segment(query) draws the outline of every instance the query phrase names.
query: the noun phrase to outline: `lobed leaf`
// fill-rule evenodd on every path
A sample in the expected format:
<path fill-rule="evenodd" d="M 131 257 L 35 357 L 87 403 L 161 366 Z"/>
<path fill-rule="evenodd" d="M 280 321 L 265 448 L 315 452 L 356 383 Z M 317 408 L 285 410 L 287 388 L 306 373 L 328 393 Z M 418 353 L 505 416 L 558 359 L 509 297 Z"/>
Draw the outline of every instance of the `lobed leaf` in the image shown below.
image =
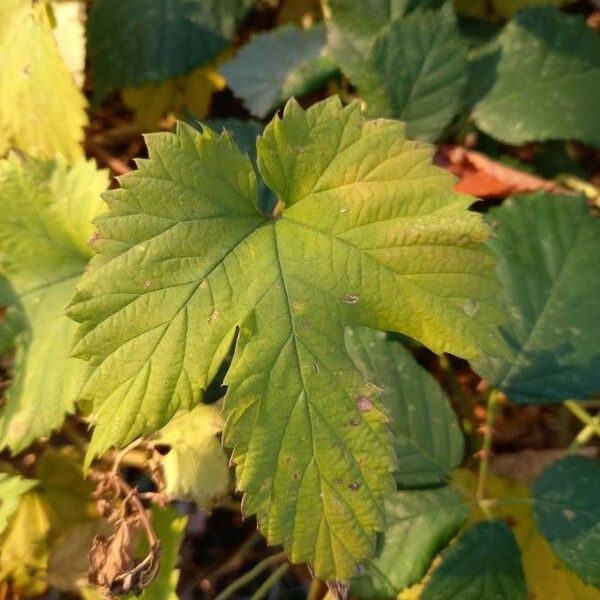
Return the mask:
<path fill-rule="evenodd" d="M 517 403 L 559 402 L 571 398 L 584 398 L 600 389 L 600 358 L 596 350 L 596 341 L 600 335 L 600 325 L 596 315 L 596 299 L 600 293 L 600 266 L 596 258 L 600 252 L 600 221 L 591 214 L 583 197 L 537 193 L 526 196 L 516 196 L 490 212 L 489 217 L 496 234 L 488 243 L 500 258 L 498 273 L 503 286 L 503 295 L 510 319 L 500 327 L 504 337 L 513 352 L 512 359 L 488 358 L 474 362 L 474 369 Z"/>
<path fill-rule="evenodd" d="M 122 179 L 122 188 L 105 195 L 111 210 L 98 220 L 98 253 L 82 280 L 69 314 L 81 323 L 75 353 L 91 363 L 92 372 L 81 395 L 94 403 L 96 424 L 87 462 L 113 445 L 123 445 L 140 435 L 162 427 L 179 410 L 194 407 L 236 339 L 235 353 L 227 377 L 225 444 L 234 448 L 238 488 L 244 492 L 243 512 L 257 514 L 259 526 L 272 544 L 283 543 L 294 561 L 311 561 L 319 578 L 347 578 L 372 551 L 374 535 L 384 524 L 383 498 L 393 487 L 394 452 L 376 390 L 353 365 L 344 347 L 345 325 L 361 325 L 411 334 L 434 349 L 472 357 L 490 349 L 500 350 L 495 323 L 500 319 L 493 259 L 482 243 L 489 233 L 480 216 L 467 210 L 472 199 L 451 192 L 452 178 L 431 164 L 431 149 L 405 140 L 403 124 L 385 120 L 366 122 L 356 104 L 343 108 L 335 97 L 303 110 L 292 100 L 281 118 L 275 118 L 258 141 L 258 167 L 266 184 L 279 198 L 277 214 L 269 216 L 258 211 L 257 180 L 249 158 L 239 152 L 227 134 L 219 135 L 206 128 L 201 135 L 182 123 L 176 132 L 148 136 L 150 159 L 139 161 L 139 170 Z"/>
<path fill-rule="evenodd" d="M 4 325 L 0 332 L 0 348 L 16 350 L 12 383 L 5 395 L 5 404 L 0 410 L 0 447 L 19 452 L 35 440 L 47 436 L 62 423 L 65 413 L 73 410 L 86 364 L 69 357 L 75 326 L 62 312 L 74 292 L 76 283 L 83 271 L 92 252 L 87 243 L 93 230 L 90 221 L 101 209 L 100 193 L 107 187 L 106 173 L 97 171 L 92 162 L 80 162 L 68 167 L 63 160 L 47 161 L 12 157 L 0 163 L 0 277 L 6 290 L 0 301 L 8 307 Z"/>

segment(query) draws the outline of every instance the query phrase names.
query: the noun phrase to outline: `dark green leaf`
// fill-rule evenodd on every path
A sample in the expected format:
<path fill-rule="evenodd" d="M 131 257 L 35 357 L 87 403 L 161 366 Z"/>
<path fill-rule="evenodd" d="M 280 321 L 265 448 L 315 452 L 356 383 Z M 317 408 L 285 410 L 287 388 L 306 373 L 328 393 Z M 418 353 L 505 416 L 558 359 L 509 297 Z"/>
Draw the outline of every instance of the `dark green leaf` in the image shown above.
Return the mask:
<path fill-rule="evenodd" d="M 372 44 L 353 55 L 349 50 L 353 43 L 351 29 L 345 30 L 347 23 L 343 21 L 332 27 L 330 42 L 334 56 L 367 103 L 369 113 L 373 116 L 394 117 L 407 121 L 408 136 L 434 142 L 460 109 L 467 81 L 467 46 L 461 35 L 450 3 L 436 11 L 415 11 L 407 15 L 399 15 L 378 33 Z"/>
<path fill-rule="evenodd" d="M 577 455 L 556 462 L 544 471 L 533 486 L 534 512 L 536 522 L 540 530 L 558 556 L 586 582 L 600 588 L 600 572 L 598 554 L 600 547 L 600 463 Z"/>
<path fill-rule="evenodd" d="M 486 521 L 473 526 L 459 539 L 458 543 L 442 554 L 442 563 L 434 572 L 422 595 L 420 600 L 524 600 L 526 596 L 525 580 L 519 550 L 512 532 L 503 521 Z"/>
<path fill-rule="evenodd" d="M 475 63 L 473 82 L 476 88 L 475 95 L 479 100 L 474 109 L 473 115 L 477 124 L 482 130 L 504 142 L 518 144 L 536 140 L 561 139 L 573 139 L 600 146 L 600 111 L 597 104 L 600 93 L 600 37 L 578 16 L 568 16 L 551 7 L 541 7 L 520 11 L 484 55 Z"/>
<path fill-rule="evenodd" d="M 376 558 L 367 564 L 364 575 L 352 582 L 352 591 L 361 598 L 370 600 L 392 598 L 405 588 L 421 580 L 435 556 L 456 533 L 466 520 L 468 515 L 468 507 L 463 496 L 451 487 L 420 491 L 399 491 L 386 502 L 387 528 Z"/>
<path fill-rule="evenodd" d="M 591 215 L 584 198 L 539 193 L 527 196 L 517 196 L 490 212 L 489 219 L 497 235 L 488 243 L 501 259 L 498 270 L 504 289 L 504 299 L 511 319 L 500 328 L 515 356 L 510 360 L 486 359 L 473 363 L 477 372 L 507 393 L 512 400 L 521 403 L 556 402 L 571 398 L 584 398 L 600 388 L 600 355 L 597 351 L 597 341 L 600 337 L 600 321 L 596 312 L 600 295 L 600 221 Z"/>
<path fill-rule="evenodd" d="M 406 487 L 434 485 L 446 480 L 449 470 L 460 464 L 464 450 L 464 441 L 455 415 L 445 394 L 435 379 L 422 367 L 415 360 L 400 342 L 386 339 L 386 334 L 365 328 L 347 329 L 346 346 L 355 363 L 370 381 L 384 389 L 382 399 L 391 420 L 399 466 L 396 477 L 399 484 Z"/>
<path fill-rule="evenodd" d="M 299 97 L 316 89 L 337 71 L 337 67 L 326 51 L 325 28 L 320 24 L 304 31 L 293 25 L 287 25 L 269 32 L 256 35 L 235 57 L 219 69 L 236 96 L 242 99 L 245 105 L 252 114 L 262 118 L 266 116 L 292 96 Z"/>
<path fill-rule="evenodd" d="M 100 100 L 112 89 L 118 89 L 162 80 L 185 73 L 213 59 L 227 44 L 235 30 L 236 23 L 252 3 L 247 0 L 94 0 L 87 22 L 88 50 L 94 73 L 95 95 Z"/>

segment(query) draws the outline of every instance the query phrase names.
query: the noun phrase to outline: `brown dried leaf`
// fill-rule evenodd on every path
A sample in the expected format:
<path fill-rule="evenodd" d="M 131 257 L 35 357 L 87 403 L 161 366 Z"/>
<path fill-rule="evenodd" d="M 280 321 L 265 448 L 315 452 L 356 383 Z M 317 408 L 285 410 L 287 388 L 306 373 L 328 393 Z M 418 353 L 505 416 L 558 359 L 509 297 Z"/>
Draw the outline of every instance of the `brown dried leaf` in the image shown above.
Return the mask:
<path fill-rule="evenodd" d="M 460 178 L 455 187 L 456 191 L 484 198 L 508 196 L 512 194 L 536 191 L 540 190 L 554 192 L 566 190 L 555 182 L 541 178 L 508 166 L 494 160 L 479 152 L 467 149 L 461 146 L 440 149 L 442 157 L 448 160 L 447 168 Z"/>
<path fill-rule="evenodd" d="M 100 535 L 95 538 L 90 554 L 90 562 L 89 581 L 98 587 L 103 596 L 108 599 L 125 595 L 131 593 L 138 595 L 147 587 L 156 576 L 160 561 L 160 541 L 152 545 L 148 554 L 143 560 L 137 560 L 133 555 L 135 528 L 131 519 L 124 519 L 119 521 L 114 532 L 108 539 Z"/>

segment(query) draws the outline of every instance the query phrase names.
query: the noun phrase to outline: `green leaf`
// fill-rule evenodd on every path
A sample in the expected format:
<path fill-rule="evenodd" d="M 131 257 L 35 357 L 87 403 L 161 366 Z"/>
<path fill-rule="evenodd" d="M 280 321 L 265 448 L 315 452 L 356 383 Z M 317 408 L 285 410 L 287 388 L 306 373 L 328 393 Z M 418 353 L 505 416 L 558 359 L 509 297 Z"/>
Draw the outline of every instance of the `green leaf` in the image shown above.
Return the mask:
<path fill-rule="evenodd" d="M 18 508 L 20 497 L 36 485 L 37 481 L 29 479 L 25 479 L 17 475 L 10 475 L 6 473 L 0 473 L 0 534 L 4 531 L 10 518 Z"/>
<path fill-rule="evenodd" d="M 368 112 L 372 116 L 395 117 L 407 121 L 408 136 L 430 141 L 436 141 L 461 107 L 467 82 L 467 45 L 461 35 L 452 6 L 448 3 L 438 11 L 419 10 L 405 16 L 401 14 L 388 22 L 374 35 L 354 38 L 354 23 L 343 12 L 338 16 L 333 9 L 329 41 L 333 56 L 367 103 Z M 368 13 L 370 7 L 364 4 L 362 9 Z M 356 53 L 349 50 L 357 44 Z"/>
<path fill-rule="evenodd" d="M 163 510 L 153 505 L 152 510 L 152 522 L 156 533 L 162 544 L 159 570 L 156 579 L 144 591 L 141 596 L 141 600 L 179 600 L 176 591 L 179 578 L 179 569 L 176 568 L 179 560 L 180 547 L 184 537 L 187 523 L 187 516 L 179 516 L 173 507 L 167 507 Z M 137 597 L 131 596 L 132 600 Z"/>
<path fill-rule="evenodd" d="M 558 402 L 569 398 L 583 398 L 600 389 L 600 361 L 596 341 L 600 336 L 600 322 L 597 317 L 597 299 L 600 294 L 600 221 L 591 215 L 584 198 L 539 193 L 511 198 L 500 207 L 490 211 L 489 219 L 497 234 L 488 243 L 501 259 L 498 270 L 510 319 L 500 328 L 513 353 L 512 360 L 486 359 L 473 363 L 476 371 L 518 403 Z"/>
<path fill-rule="evenodd" d="M 534 514 L 537 525 L 556 553 L 565 563 L 587 583 L 600 589 L 600 572 L 598 568 L 598 549 L 600 545 L 600 466 L 597 461 L 578 456 L 570 456 L 554 463 L 542 473 L 533 485 Z"/>
<path fill-rule="evenodd" d="M 355 364 L 368 379 L 383 389 L 382 401 L 390 418 L 390 426 L 393 432 L 399 468 L 396 477 L 398 484 L 405 487 L 436 485 L 446 480 L 450 470 L 461 463 L 464 451 L 464 439 L 456 418 L 446 395 L 437 382 L 425 369 L 418 364 L 409 351 L 404 348 L 400 342 L 388 339 L 385 334 L 364 328 L 354 328 L 346 330 L 346 347 Z"/>
<path fill-rule="evenodd" d="M 177 416 L 158 432 L 156 439 L 158 443 L 170 446 L 170 450 L 162 459 L 167 494 L 173 498 L 189 499 L 195 502 L 202 508 L 210 508 L 215 502 L 226 494 L 229 486 L 229 470 L 226 458 L 217 435 L 222 431 L 224 422 L 221 412 L 216 405 L 199 405 L 190 411 Z"/>
<path fill-rule="evenodd" d="M 3 0 L 0 4 L 0 80 L 0 156 L 4 155 L 8 148 L 15 147 L 32 155 L 51 158 L 60 153 L 69 160 L 75 160 L 83 155 L 80 143 L 83 139 L 83 127 L 87 125 L 86 100 L 73 83 L 71 76 L 58 51 L 43 3 L 32 5 L 31 0 Z"/>
<path fill-rule="evenodd" d="M 74 292 L 76 282 L 83 271 L 92 252 L 87 243 L 93 231 L 90 221 L 102 207 L 100 193 L 107 187 L 106 173 L 97 171 L 92 162 L 80 162 L 68 167 L 64 161 L 21 160 L 13 156 L 0 163 L 0 279 L 4 276 L 7 292 L 2 300 L 9 305 L 0 347 L 16 349 L 12 386 L 6 391 L 6 402 L 0 412 L 0 446 L 18 452 L 38 438 L 47 436 L 62 423 L 65 413 L 73 410 L 86 364 L 69 357 L 75 325 L 63 314 L 63 309 Z"/>
<path fill-rule="evenodd" d="M 75 352 L 95 367 L 81 395 L 94 402 L 96 425 L 87 459 L 164 425 L 179 408 L 190 409 L 217 371 L 237 335 L 236 348 L 227 378 L 225 443 L 234 449 L 238 488 L 245 492 L 244 513 L 257 513 L 260 528 L 273 544 L 284 543 L 294 561 L 312 561 L 319 578 L 352 576 L 356 564 L 371 554 L 375 532 L 383 526 L 383 496 L 393 488 L 394 455 L 375 387 L 368 384 L 344 351 L 344 330 L 348 323 L 398 331 L 414 336 L 433 349 L 471 357 L 496 344 L 497 290 L 492 257 L 482 243 L 489 233 L 480 216 L 467 210 L 472 199 L 451 192 L 452 178 L 431 164 L 431 149 L 405 140 L 403 124 L 392 121 L 365 122 L 357 103 L 344 108 L 336 97 L 304 110 L 293 100 L 258 140 L 258 165 L 265 182 L 277 195 L 282 212 L 275 219 L 257 210 L 257 182 L 248 156 L 242 155 L 228 137 L 206 129 L 202 135 L 182 124 L 175 133 L 148 135 L 150 159 L 139 163 L 140 169 L 123 179 L 121 189 L 105 195 L 111 211 L 96 221 L 100 231 L 99 254 L 82 280 L 69 312 L 81 325 Z M 477 315 L 463 307 L 478 303 Z"/>
<path fill-rule="evenodd" d="M 474 600 L 525 600 L 526 596 L 525 580 L 519 550 L 512 532 L 503 521 L 486 521 L 473 526 L 464 533 L 456 544 L 452 546 L 442 554 L 442 563 L 433 573 L 421 596 L 421 600 L 443 600 L 447 599 Z"/>
<path fill-rule="evenodd" d="M 257 158 L 256 138 L 264 132 L 264 125 L 256 121 L 252 120 L 242 121 L 237 119 L 229 118 L 227 119 L 212 119 L 207 122 L 208 126 L 218 132 L 225 130 L 229 133 L 239 148 L 243 153 L 247 153 L 258 175 Z M 258 193 L 259 195 L 258 206 L 261 211 L 266 214 L 272 214 L 277 202 L 277 199 L 271 190 L 265 186 L 263 179 L 258 176 Z M 197 128 L 198 123 L 192 123 L 191 124 Z"/>
<path fill-rule="evenodd" d="M 87 22 L 88 50 L 94 73 L 95 95 L 99 101 L 111 90 L 155 82 L 186 73 L 212 60 L 228 43 L 235 31 L 236 24 L 245 14 L 251 4 L 250 0 L 136 0 L 94 0 Z"/>
<path fill-rule="evenodd" d="M 586 25 L 582 17 L 566 15 L 551 7 L 542 7 L 520 11 L 505 28 L 497 40 L 474 65 L 473 80 L 479 100 L 473 109 L 473 118 L 480 129 L 503 142 L 513 144 L 554 139 L 574 139 L 600 147 L 600 116 L 597 99 L 600 95 L 600 40 L 594 30 Z"/>
<path fill-rule="evenodd" d="M 394 598 L 405 588 L 420 581 L 427 571 L 433 559 L 455 534 L 465 522 L 468 516 L 468 506 L 463 496 L 454 489 L 449 487 L 418 491 L 400 491 L 386 501 L 387 526 L 375 558 L 365 566 L 365 575 L 352 581 L 352 592 L 359 597 L 371 600 Z"/>
<path fill-rule="evenodd" d="M 233 59 L 221 66 L 219 70 L 236 96 L 242 99 L 247 109 L 255 116 L 263 118 L 285 103 L 292 96 L 302 96 L 318 88 L 337 72 L 337 67 L 326 51 L 325 29 L 322 24 L 318 24 L 304 31 L 293 25 L 287 25 L 271 31 L 255 35 L 251 40 Z"/>

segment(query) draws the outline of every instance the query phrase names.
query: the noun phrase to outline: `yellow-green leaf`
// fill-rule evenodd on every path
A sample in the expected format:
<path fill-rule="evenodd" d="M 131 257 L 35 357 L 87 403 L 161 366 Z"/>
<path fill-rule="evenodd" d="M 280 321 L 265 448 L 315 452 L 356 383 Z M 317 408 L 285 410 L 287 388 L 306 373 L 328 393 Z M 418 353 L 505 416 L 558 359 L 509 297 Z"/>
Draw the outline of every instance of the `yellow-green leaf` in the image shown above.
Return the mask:
<path fill-rule="evenodd" d="M 226 494 L 229 486 L 229 468 L 217 434 L 221 433 L 225 421 L 220 410 L 216 405 L 199 405 L 189 412 L 185 412 L 177 416 L 158 432 L 156 439 L 158 443 L 170 446 L 170 450 L 162 459 L 167 494 L 173 498 L 189 499 L 195 502 L 202 508 L 210 508 L 214 502 Z"/>
<path fill-rule="evenodd" d="M 238 489 L 245 491 L 244 513 L 257 513 L 259 526 L 271 543 L 283 543 L 294 562 L 311 561 L 319 578 L 353 576 L 357 564 L 372 554 L 375 533 L 384 526 L 383 498 L 394 486 L 394 451 L 377 391 L 354 366 L 344 347 L 346 325 L 361 325 L 411 334 L 434 350 L 472 357 L 487 351 L 500 351 L 496 325 L 502 314 L 496 306 L 498 291 L 493 258 L 483 243 L 490 231 L 478 214 L 467 210 L 473 199 L 452 192 L 452 177 L 432 165 L 432 148 L 406 140 L 403 123 L 389 120 L 366 121 L 356 103 L 344 108 L 335 97 L 304 110 L 292 100 L 258 140 L 258 167 L 265 182 L 280 200 L 273 216 L 259 212 L 257 179 L 248 156 L 240 153 L 227 134 L 219 135 L 207 128 L 201 134 L 182 124 L 175 133 L 148 135 L 149 160 L 139 161 L 140 169 L 123 179 L 121 189 L 105 195 L 111 211 L 99 220 L 98 254 L 81 282 L 69 314 L 81 323 L 75 352 L 94 367 L 82 395 L 94 403 L 96 427 L 87 460 L 113 446 L 125 444 L 143 433 L 163 427 L 179 408 L 190 409 L 216 373 L 239 333 L 227 379 L 225 443 L 234 449 Z"/>
<path fill-rule="evenodd" d="M 20 451 L 36 439 L 47 436 L 62 423 L 65 413 L 73 410 L 85 368 L 84 363 L 70 357 L 74 325 L 64 314 L 64 309 L 91 254 L 88 244 L 93 228 L 90 221 L 103 208 L 100 194 L 107 186 L 106 172 L 98 171 L 92 162 L 80 161 L 69 167 L 63 159 L 52 161 L 19 158 L 14 155 L 0 162 L 0 279 L 5 287 L 0 302 L 8 307 L 5 325 L 0 331 L 0 347 L 16 349 L 12 384 L 6 392 L 5 403 L 0 412 L 0 447 Z"/>
<path fill-rule="evenodd" d="M 0 114 L 0 150 L 15 147 L 32 155 L 49 158 L 60 154 L 70 161 L 82 157 L 83 128 L 87 123 L 85 98 L 75 85 L 68 70 L 59 53 L 43 3 L 32 5 L 32 0 L 3 0 L 0 4 Z"/>

